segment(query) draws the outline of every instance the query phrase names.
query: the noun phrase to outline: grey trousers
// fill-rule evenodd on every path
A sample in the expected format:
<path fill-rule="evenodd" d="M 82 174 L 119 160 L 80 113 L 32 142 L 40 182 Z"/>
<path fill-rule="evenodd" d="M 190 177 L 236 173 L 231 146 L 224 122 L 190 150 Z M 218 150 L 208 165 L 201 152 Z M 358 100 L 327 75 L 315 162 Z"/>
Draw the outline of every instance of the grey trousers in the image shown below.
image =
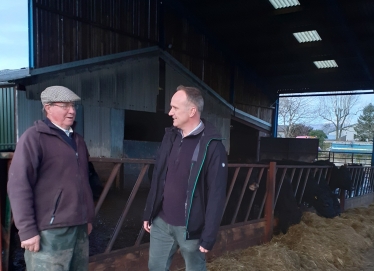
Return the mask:
<path fill-rule="evenodd" d="M 76 226 L 59 228 L 46 230 L 40 232 L 40 252 L 31 252 L 27 250 L 24 253 L 27 271 L 84 271 L 88 270 L 89 246 L 87 230 L 87 224 Z"/>
<path fill-rule="evenodd" d="M 153 221 L 151 228 L 150 237 L 149 264 L 148 265 L 150 271 L 168 271 L 170 267 L 173 256 L 179 247 L 182 255 L 185 261 L 186 271 L 206 271 L 205 254 L 199 251 L 199 240 L 185 240 L 185 227 L 181 226 L 173 226 L 163 221 L 160 217 L 156 217 Z"/>

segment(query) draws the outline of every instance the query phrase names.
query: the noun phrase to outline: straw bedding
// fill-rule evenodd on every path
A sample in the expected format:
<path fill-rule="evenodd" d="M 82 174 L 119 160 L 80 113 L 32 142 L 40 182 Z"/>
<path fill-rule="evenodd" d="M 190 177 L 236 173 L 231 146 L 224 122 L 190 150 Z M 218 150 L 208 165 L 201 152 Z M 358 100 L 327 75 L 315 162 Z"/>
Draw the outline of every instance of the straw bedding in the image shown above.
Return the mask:
<path fill-rule="evenodd" d="M 349 271 L 362 270 L 366 266 L 370 265 L 369 261 L 373 258 L 368 256 L 368 251 L 373 250 L 374 234 L 374 203 L 367 208 L 364 207 L 348 210 L 339 217 L 331 219 L 324 218 L 310 212 L 304 213 L 300 224 L 291 226 L 287 234 L 280 234 L 274 237 L 270 243 L 237 251 L 230 252 L 208 264 L 208 270 L 213 271 L 242 270 L 259 271 L 278 270 L 276 271 L 307 270 L 320 271 L 339 270 Z"/>

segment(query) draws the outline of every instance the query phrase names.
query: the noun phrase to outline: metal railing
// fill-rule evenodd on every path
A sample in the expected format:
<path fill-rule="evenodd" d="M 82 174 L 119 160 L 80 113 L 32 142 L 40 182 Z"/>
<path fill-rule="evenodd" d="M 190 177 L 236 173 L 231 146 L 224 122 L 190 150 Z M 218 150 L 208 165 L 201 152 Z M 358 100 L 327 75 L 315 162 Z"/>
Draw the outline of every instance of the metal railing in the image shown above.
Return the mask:
<path fill-rule="evenodd" d="M 16 144 L 17 143 L 0 143 L 0 151 L 7 150 L 13 150 L 11 151 L 15 150 Z"/>
<path fill-rule="evenodd" d="M 298 204 L 302 203 L 307 181 L 310 176 L 313 176 L 317 182 L 323 179 L 329 181 L 332 167 L 328 166 L 304 165 L 275 165 L 273 173 L 269 164 L 229 164 L 229 176 L 227 188 L 227 196 L 225 204 L 225 210 L 221 226 L 234 227 L 239 224 L 248 223 L 266 218 L 266 212 L 267 201 L 271 202 L 270 214 L 276 207 L 278 198 L 282 185 L 286 178 L 290 181 L 293 187 L 295 196 Z M 107 197 L 111 186 L 112 186 L 122 164 L 126 163 L 137 164 L 141 165 L 139 174 L 131 190 L 131 192 L 122 211 L 105 249 L 104 254 L 109 253 L 113 250 L 113 246 L 117 238 L 128 215 L 135 198 L 138 194 L 139 188 L 150 165 L 154 164 L 154 160 L 134 159 L 119 159 L 97 158 L 90 158 L 91 161 L 98 162 L 113 163 L 113 168 L 102 193 L 96 205 L 95 213 L 98 214 Z M 373 177 L 372 170 L 366 171 L 365 175 L 358 173 L 363 171 L 362 167 L 351 167 L 351 174 L 354 176 L 367 176 L 360 183 L 360 177 L 355 177 L 355 185 L 360 192 L 356 195 L 372 192 Z M 142 242 L 144 231 L 142 225 L 142 221 L 138 221 L 139 229 L 135 243 L 127 247 L 139 247 Z M 269 193 L 269 176 L 275 179 L 270 181 L 270 185 L 274 187 L 274 191 Z M 258 188 L 253 191 L 247 188 L 252 184 L 256 184 Z M 368 183 L 360 190 L 360 185 Z"/>
<path fill-rule="evenodd" d="M 373 187 L 374 181 L 374 167 L 354 166 L 348 166 L 349 171 L 351 175 L 351 177 L 353 181 L 353 190 L 349 193 L 350 192 L 346 192 L 345 198 L 351 198 L 365 195 L 373 192 L 374 191 Z"/>
<path fill-rule="evenodd" d="M 357 153 L 337 152 L 323 151 L 319 151 L 318 154 L 318 160 L 328 160 L 335 163 L 337 165 L 352 164 L 371 165 L 372 154 L 370 153 Z"/>

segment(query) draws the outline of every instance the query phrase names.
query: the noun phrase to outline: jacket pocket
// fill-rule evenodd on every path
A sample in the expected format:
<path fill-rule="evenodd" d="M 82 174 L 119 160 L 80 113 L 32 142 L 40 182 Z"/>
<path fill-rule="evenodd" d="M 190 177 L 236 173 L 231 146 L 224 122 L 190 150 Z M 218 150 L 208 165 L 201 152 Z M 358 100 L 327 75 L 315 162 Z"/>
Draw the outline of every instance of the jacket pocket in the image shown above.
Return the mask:
<path fill-rule="evenodd" d="M 49 223 L 50 225 L 53 224 L 55 217 L 56 212 L 62 195 L 62 189 L 59 189 L 56 195 L 53 203 L 54 203 L 52 212 L 51 217 L 50 223 Z"/>

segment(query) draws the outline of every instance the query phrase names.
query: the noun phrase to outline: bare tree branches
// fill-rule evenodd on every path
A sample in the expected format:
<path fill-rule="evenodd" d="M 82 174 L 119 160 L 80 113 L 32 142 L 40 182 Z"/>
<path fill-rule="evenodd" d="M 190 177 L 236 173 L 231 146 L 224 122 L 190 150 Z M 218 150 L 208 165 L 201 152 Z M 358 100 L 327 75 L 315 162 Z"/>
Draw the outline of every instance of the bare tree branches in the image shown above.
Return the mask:
<path fill-rule="evenodd" d="M 357 114 L 354 108 L 358 104 L 359 100 L 359 96 L 355 95 L 344 95 L 340 96 L 330 96 L 318 97 L 318 116 L 324 120 L 333 127 L 333 131 L 335 131 L 337 140 L 342 136 L 342 132 L 353 125 L 352 120 L 353 115 Z"/>
<path fill-rule="evenodd" d="M 313 102 L 312 98 L 306 97 L 288 97 L 284 98 L 279 98 L 279 109 L 278 114 L 279 124 L 283 125 L 284 129 L 285 137 L 292 137 L 292 133 L 293 127 L 297 124 L 305 124 L 309 120 L 315 117 Z"/>

